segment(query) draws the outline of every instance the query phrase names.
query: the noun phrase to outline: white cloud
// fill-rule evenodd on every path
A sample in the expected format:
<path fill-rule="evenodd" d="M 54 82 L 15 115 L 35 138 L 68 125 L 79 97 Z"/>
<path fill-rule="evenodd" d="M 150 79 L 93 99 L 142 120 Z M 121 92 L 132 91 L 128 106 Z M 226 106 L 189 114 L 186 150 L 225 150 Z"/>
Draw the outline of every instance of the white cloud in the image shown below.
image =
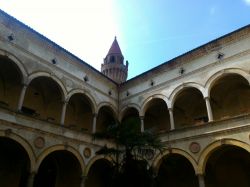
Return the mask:
<path fill-rule="evenodd" d="M 250 0 L 244 0 L 245 3 L 250 6 Z"/>

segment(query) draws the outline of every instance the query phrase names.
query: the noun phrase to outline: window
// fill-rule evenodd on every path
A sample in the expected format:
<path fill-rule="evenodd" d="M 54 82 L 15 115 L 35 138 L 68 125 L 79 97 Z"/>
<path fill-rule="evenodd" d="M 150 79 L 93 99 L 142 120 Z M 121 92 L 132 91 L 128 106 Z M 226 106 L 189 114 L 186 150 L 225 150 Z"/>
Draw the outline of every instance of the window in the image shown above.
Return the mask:
<path fill-rule="evenodd" d="M 113 56 L 110 57 L 110 62 L 115 62 L 115 57 Z"/>

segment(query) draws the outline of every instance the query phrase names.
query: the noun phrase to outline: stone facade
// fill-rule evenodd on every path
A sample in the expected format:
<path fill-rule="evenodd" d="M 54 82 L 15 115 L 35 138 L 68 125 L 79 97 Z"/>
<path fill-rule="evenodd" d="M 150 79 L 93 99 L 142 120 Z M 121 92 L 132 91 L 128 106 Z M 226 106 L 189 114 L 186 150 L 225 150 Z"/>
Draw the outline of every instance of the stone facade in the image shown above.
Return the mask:
<path fill-rule="evenodd" d="M 108 141 L 94 141 L 91 136 L 92 132 L 103 131 L 114 119 L 122 120 L 131 116 L 141 119 L 141 131 L 150 130 L 159 135 L 168 148 L 162 153 L 156 153 L 150 161 L 152 167 L 161 186 L 231 186 L 241 181 L 241 186 L 249 186 L 250 152 L 249 138 L 250 128 L 250 25 L 219 38 L 165 63 L 126 82 L 127 72 L 125 71 L 122 79 L 112 81 L 115 77 L 108 78 L 72 54 L 23 24 L 1 11 L 0 16 L 0 144 L 2 148 L 0 156 L 0 180 L 0 186 L 49 186 L 42 178 L 50 177 L 49 182 L 57 186 L 100 186 L 105 175 L 105 171 L 109 166 L 109 159 L 102 156 L 96 156 L 95 152 L 103 145 L 112 146 Z M 178 175 L 171 175 L 167 172 L 171 159 L 182 165 Z M 110 53 L 108 53 L 103 64 L 112 62 Z M 187 171 L 183 180 L 178 179 L 181 173 Z M 123 65 L 123 55 L 120 62 L 126 69 L 128 65 Z M 105 75 L 106 68 L 101 70 Z"/>

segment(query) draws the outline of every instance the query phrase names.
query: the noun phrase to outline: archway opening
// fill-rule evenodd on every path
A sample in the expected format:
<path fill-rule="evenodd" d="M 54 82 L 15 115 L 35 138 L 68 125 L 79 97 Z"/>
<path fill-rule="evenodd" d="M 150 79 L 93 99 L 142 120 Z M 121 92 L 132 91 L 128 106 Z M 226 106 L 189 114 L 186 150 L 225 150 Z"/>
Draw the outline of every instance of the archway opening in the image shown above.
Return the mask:
<path fill-rule="evenodd" d="M 65 119 L 65 126 L 69 127 L 71 129 L 80 130 L 86 132 L 91 132 L 92 128 L 93 118 L 92 106 L 90 100 L 84 95 L 80 93 L 79 93 L 72 95 L 68 102 L 67 107 Z"/>
<path fill-rule="evenodd" d="M 211 105 L 214 117 L 215 120 L 226 119 L 234 116 L 248 114 L 250 113 L 250 88 L 249 84 L 247 80 L 241 76 L 237 74 L 228 74 L 224 76 L 217 80 L 211 89 L 210 95 Z"/>
<path fill-rule="evenodd" d="M 121 122 L 126 124 L 127 123 L 131 123 L 136 124 L 140 127 L 140 122 L 141 124 L 140 120 L 139 113 L 134 107 L 131 107 L 127 108 L 124 112 Z M 139 128 L 138 128 L 139 131 L 141 129 Z"/>
<path fill-rule="evenodd" d="M 60 120 L 62 108 L 62 93 L 60 88 L 58 84 L 52 79 L 48 77 L 38 77 L 31 81 L 26 91 L 24 102 L 22 108 L 22 112 L 25 114 L 53 123 L 60 123 Z"/>
<path fill-rule="evenodd" d="M 198 187 L 198 180 L 195 174 L 194 168 L 187 158 L 181 155 L 172 153 L 164 157 L 159 168 L 158 175 L 156 178 L 156 186 L 161 187 L 169 186 L 174 187 Z"/>
<path fill-rule="evenodd" d="M 108 161 L 105 159 L 98 159 L 100 160 L 95 161 L 90 168 L 85 185 L 87 186 L 85 187 L 110 187 L 112 184 L 112 170 L 113 172 L 112 164 Z"/>
<path fill-rule="evenodd" d="M 105 106 L 101 107 L 98 113 L 96 125 L 96 130 L 97 132 L 101 132 L 105 130 L 106 130 L 109 125 L 114 125 L 112 124 L 116 123 L 116 119 L 115 119 L 113 110 L 109 107 L 108 106 Z"/>
<path fill-rule="evenodd" d="M 30 170 L 30 160 L 28 155 L 24 148 L 18 143 L 15 141 L 8 138 L 5 138 L 1 137 L 0 140 L 1 153 L 0 154 L 0 186 L 9 187 L 26 187 Z"/>
<path fill-rule="evenodd" d="M 123 114 L 121 122 L 122 121 L 126 121 L 126 119 L 131 118 L 135 118 L 139 119 L 139 112 L 134 107 L 130 107 L 126 109 Z"/>
<path fill-rule="evenodd" d="M 233 187 L 237 186 L 244 187 L 249 187 L 250 185 L 250 154 L 245 150 L 239 147 L 229 145 L 225 145 L 220 147 L 210 155 L 209 159 L 207 160 L 205 172 L 205 178 L 206 186 L 211 187 L 223 186 L 224 187 Z"/>
<path fill-rule="evenodd" d="M 81 174 L 82 176 L 81 168 L 80 164 L 76 157 L 71 153 L 67 151 L 63 150 L 59 151 L 56 151 L 52 153 L 49 154 L 42 162 L 36 175 L 34 183 L 34 187 L 69 187 L 67 186 L 74 187 L 79 187 L 81 182 Z"/>
<path fill-rule="evenodd" d="M 21 73 L 19 69 L 16 64 L 6 57 L 0 56 L 0 107 L 8 108 L 13 110 L 17 108 L 19 96 L 22 88 L 22 80 L 23 78 Z"/>
<path fill-rule="evenodd" d="M 147 104 L 147 108 L 145 112 L 144 121 L 144 129 L 156 133 L 158 133 L 162 131 L 170 130 L 170 119 L 168 109 L 166 104 L 164 100 L 159 98 L 154 98 Z"/>
<path fill-rule="evenodd" d="M 180 128 L 195 125 L 199 125 L 204 123 L 208 121 L 207 111 L 205 101 L 202 94 L 197 88 L 190 87 L 184 89 L 178 94 L 174 104 L 173 110 L 174 116 L 175 126 L 176 128 Z"/>

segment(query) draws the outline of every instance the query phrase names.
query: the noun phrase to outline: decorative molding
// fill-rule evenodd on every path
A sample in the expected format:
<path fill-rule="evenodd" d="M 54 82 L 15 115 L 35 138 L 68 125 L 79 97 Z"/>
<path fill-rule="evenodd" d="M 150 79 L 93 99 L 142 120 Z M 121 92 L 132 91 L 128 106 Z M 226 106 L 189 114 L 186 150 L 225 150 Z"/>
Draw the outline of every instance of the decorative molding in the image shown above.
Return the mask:
<path fill-rule="evenodd" d="M 189 149 L 192 153 L 196 153 L 200 152 L 201 148 L 200 144 L 196 142 L 192 142 L 191 144 L 190 142 Z"/>
<path fill-rule="evenodd" d="M 86 147 L 83 151 L 83 154 L 85 158 L 90 158 L 92 154 L 92 152 L 90 148 Z"/>
<path fill-rule="evenodd" d="M 44 148 L 45 144 L 45 139 L 42 137 L 40 136 L 36 138 L 33 143 L 34 143 L 34 146 L 39 149 L 40 149 Z"/>

